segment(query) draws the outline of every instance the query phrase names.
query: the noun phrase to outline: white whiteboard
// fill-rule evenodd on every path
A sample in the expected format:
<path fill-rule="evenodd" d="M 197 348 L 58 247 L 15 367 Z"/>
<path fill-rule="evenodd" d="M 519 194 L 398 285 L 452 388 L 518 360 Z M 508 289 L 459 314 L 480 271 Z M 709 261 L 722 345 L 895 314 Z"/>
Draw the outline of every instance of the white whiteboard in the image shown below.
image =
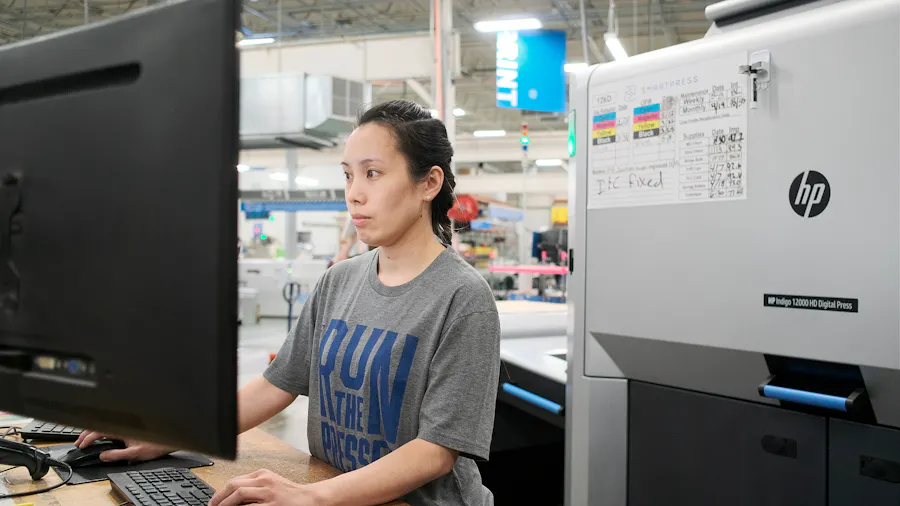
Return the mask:
<path fill-rule="evenodd" d="M 599 84 L 590 88 L 588 179 L 588 209 L 733 200 L 747 198 L 747 122 L 749 77 L 739 74 L 739 67 L 747 63 L 747 53 L 742 53 L 644 75 L 625 81 Z"/>

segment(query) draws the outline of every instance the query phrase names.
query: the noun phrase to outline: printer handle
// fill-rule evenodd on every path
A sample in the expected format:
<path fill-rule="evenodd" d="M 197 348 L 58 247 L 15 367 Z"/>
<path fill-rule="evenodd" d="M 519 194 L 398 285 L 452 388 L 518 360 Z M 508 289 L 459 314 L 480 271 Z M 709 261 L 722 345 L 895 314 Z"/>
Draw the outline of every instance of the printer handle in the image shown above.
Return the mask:
<path fill-rule="evenodd" d="M 857 388 L 848 396 L 835 395 L 775 385 L 772 384 L 776 377 L 772 376 L 766 381 L 759 385 L 758 390 L 761 396 L 777 400 L 849 413 L 854 412 L 869 400 L 865 388 Z"/>

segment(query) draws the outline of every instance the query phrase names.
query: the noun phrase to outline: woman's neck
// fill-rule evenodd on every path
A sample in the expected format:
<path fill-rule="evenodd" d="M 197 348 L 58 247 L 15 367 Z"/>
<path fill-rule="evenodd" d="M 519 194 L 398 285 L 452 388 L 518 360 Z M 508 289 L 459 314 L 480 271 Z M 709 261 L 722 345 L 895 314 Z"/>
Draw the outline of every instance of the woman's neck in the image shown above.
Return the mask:
<path fill-rule="evenodd" d="M 378 278 L 385 286 L 397 286 L 407 283 L 420 274 L 444 251 L 445 247 L 436 240 L 429 223 L 427 228 L 420 225 L 412 229 L 392 245 L 379 247 L 378 264 Z"/>

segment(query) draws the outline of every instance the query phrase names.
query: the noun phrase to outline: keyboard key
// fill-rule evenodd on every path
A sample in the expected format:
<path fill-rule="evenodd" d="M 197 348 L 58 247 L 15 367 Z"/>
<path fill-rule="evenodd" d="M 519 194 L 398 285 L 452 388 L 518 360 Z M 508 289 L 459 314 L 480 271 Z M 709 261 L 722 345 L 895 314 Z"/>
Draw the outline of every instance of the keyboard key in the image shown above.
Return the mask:
<path fill-rule="evenodd" d="M 119 474 L 115 473 L 108 475 L 115 488 L 125 494 L 127 499 L 137 506 L 206 506 L 214 493 L 212 488 L 187 469 L 179 469 L 168 468 L 152 471 L 135 471 Z"/>

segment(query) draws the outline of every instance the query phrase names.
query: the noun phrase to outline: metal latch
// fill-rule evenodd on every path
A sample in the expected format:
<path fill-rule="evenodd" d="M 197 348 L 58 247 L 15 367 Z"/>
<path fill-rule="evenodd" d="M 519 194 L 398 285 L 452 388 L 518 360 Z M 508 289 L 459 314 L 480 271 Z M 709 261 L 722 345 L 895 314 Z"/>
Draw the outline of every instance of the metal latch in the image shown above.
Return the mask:
<path fill-rule="evenodd" d="M 755 52 L 750 55 L 750 64 L 739 66 L 739 73 L 750 76 L 751 80 L 750 92 L 751 90 L 750 105 L 754 110 L 758 105 L 758 94 L 759 90 L 767 90 L 771 77 L 770 52 L 765 50 Z"/>

